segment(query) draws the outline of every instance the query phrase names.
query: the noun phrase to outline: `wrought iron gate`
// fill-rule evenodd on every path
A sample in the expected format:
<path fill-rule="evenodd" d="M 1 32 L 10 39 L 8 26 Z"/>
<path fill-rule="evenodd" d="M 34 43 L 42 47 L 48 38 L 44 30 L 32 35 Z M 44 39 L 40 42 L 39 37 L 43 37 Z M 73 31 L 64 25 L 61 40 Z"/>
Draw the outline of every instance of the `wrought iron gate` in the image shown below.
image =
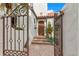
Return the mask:
<path fill-rule="evenodd" d="M 55 39 L 54 50 L 54 55 L 57 56 L 63 56 L 63 24 L 62 20 L 63 22 L 62 16 L 63 18 L 63 14 L 59 15 L 61 16 L 56 16 L 54 22 L 54 35 Z"/>
<path fill-rule="evenodd" d="M 12 56 L 20 56 L 25 55 L 23 56 L 29 55 L 29 19 L 28 21 L 29 17 L 29 16 L 28 12 L 29 14 L 28 9 L 28 3 L 26 6 L 22 5 L 20 5 L 16 8 L 14 8 L 19 10 L 18 14 L 14 9 L 13 12 L 12 11 L 11 15 L 7 16 L 3 16 L 3 55 Z M 25 49 L 25 44 L 28 44 L 26 46 L 28 47 L 26 48 Z M 25 8 L 27 9 L 24 9 Z"/>

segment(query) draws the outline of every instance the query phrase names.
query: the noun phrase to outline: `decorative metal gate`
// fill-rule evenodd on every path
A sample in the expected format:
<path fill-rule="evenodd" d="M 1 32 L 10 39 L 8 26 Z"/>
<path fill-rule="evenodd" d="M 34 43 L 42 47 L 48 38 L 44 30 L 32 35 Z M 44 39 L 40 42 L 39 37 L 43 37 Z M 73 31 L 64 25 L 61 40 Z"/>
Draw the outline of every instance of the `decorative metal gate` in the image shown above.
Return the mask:
<path fill-rule="evenodd" d="M 62 20 L 63 22 L 62 16 L 63 18 L 63 14 L 60 15 L 55 17 L 54 24 L 54 35 L 55 39 L 54 50 L 54 55 L 57 56 L 62 56 L 63 54 L 63 24 Z"/>
<path fill-rule="evenodd" d="M 29 7 L 28 9 L 28 4 L 24 5 L 23 4 L 18 6 L 17 6 L 9 16 L 3 16 L 3 55 L 12 56 L 22 56 L 23 55 L 24 56 L 29 55 L 29 19 L 28 21 L 29 17 L 29 13 L 28 15 L 29 12 L 28 11 Z M 26 48 L 25 49 L 25 44 L 28 44 L 26 46 L 28 47 Z"/>

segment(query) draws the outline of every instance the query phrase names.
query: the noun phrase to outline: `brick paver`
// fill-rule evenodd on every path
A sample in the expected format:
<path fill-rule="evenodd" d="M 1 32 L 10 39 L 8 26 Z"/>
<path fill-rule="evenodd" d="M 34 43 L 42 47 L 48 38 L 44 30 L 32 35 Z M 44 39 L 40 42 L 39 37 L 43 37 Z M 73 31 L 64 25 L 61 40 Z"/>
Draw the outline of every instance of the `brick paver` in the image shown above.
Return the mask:
<path fill-rule="evenodd" d="M 30 56 L 54 56 L 54 46 L 50 45 L 43 45 L 35 44 L 31 44 L 30 49 Z"/>
<path fill-rule="evenodd" d="M 36 42 L 38 42 L 40 39 L 37 39 L 37 41 L 36 40 L 35 38 L 35 41 L 34 40 L 32 45 L 31 43 L 30 50 L 30 56 L 54 56 L 54 46 L 50 44 L 37 44 Z M 45 40 L 44 38 L 43 40 Z M 34 41 L 35 43 L 34 45 Z M 41 41 L 40 40 L 40 42 L 41 42 Z"/>

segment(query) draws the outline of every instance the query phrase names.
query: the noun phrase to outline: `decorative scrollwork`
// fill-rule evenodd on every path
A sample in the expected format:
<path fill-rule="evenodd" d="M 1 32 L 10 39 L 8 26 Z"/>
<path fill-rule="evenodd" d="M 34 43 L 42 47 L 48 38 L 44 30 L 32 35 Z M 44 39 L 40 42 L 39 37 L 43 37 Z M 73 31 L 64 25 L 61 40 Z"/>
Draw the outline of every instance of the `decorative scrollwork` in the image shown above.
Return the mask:
<path fill-rule="evenodd" d="M 27 14 L 27 10 L 26 7 L 23 6 L 22 9 L 21 7 L 19 11 L 21 15 L 26 15 Z"/>
<path fill-rule="evenodd" d="M 21 18 L 18 16 L 25 16 L 26 15 L 27 17 L 27 4 L 21 4 L 19 5 L 14 9 L 10 15 L 13 15 L 11 19 L 11 25 L 14 29 L 19 30 L 23 30 L 24 27 L 23 27 L 18 26 L 17 28 L 18 23 L 17 22 L 18 18 Z M 19 23 L 19 25 L 20 25 L 20 24 Z"/>
<path fill-rule="evenodd" d="M 26 4 L 24 5 L 20 4 L 22 5 L 17 6 L 13 12 L 14 15 L 27 15 L 27 5 Z"/>

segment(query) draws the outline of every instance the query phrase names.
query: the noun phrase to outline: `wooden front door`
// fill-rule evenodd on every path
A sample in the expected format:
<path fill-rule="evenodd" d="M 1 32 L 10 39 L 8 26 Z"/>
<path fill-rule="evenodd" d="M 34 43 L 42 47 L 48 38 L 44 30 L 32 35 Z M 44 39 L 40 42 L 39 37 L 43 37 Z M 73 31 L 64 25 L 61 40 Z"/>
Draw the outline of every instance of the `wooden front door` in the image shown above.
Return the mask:
<path fill-rule="evenodd" d="M 58 17 L 54 20 L 54 35 L 55 39 L 54 50 L 54 55 L 57 56 L 62 56 L 63 54 L 63 38 L 62 34 L 63 36 L 62 29 L 63 25 L 62 27 L 63 23 L 62 25 L 62 15 Z"/>
<path fill-rule="evenodd" d="M 44 36 L 44 21 L 39 21 L 38 26 L 38 35 L 43 36 Z"/>

